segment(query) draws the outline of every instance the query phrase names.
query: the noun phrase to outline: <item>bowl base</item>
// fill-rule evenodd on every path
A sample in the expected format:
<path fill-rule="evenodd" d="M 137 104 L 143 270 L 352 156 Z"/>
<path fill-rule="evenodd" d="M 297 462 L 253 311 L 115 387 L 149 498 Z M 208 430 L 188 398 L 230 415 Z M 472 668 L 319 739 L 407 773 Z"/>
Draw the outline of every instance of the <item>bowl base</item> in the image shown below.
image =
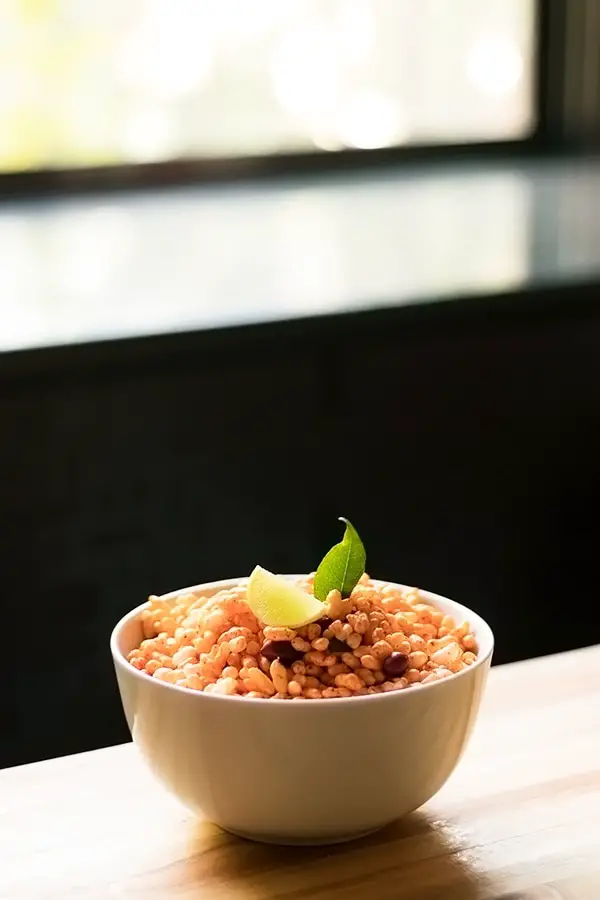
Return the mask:
<path fill-rule="evenodd" d="M 226 832 L 242 839 L 265 844 L 284 846 L 322 846 L 346 843 L 362 839 L 385 828 L 389 823 L 383 823 L 378 826 L 357 832 L 341 835 L 312 837 L 288 835 L 283 837 L 261 834 L 251 834 L 223 826 L 219 826 Z"/>

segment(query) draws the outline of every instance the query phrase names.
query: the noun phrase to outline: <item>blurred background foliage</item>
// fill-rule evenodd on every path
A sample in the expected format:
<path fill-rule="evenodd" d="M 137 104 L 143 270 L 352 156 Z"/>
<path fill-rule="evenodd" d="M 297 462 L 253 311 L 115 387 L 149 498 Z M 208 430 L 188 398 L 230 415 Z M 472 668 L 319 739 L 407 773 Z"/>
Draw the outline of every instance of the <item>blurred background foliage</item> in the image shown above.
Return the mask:
<path fill-rule="evenodd" d="M 229 157 L 303 151 L 510 139 L 526 136 L 533 126 L 534 0 L 306 0 L 103 0 L 3 0 L 0 9 L 0 172 L 155 161 L 185 157 Z"/>

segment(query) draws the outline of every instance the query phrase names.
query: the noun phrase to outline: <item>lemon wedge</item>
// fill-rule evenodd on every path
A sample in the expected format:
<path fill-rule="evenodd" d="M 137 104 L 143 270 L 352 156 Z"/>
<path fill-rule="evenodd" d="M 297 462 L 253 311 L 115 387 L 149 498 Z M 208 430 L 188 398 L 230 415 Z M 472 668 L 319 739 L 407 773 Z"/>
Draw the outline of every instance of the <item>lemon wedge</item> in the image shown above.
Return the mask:
<path fill-rule="evenodd" d="M 323 603 L 282 577 L 274 574 L 257 565 L 251 574 L 247 587 L 246 602 L 259 621 L 268 626 L 299 627 L 315 621 L 324 615 L 325 608 Z"/>

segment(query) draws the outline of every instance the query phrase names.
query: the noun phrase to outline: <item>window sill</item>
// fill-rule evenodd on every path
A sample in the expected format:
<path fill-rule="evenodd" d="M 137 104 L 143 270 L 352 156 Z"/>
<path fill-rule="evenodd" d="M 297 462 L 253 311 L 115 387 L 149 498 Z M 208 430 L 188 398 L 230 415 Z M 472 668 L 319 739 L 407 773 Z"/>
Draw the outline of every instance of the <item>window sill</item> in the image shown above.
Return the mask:
<path fill-rule="evenodd" d="M 0 210 L 0 352 L 255 325 L 469 298 L 600 280 L 600 162 L 589 160 L 528 160 L 385 169 L 372 173 L 300 177 L 272 184 L 174 188 L 160 191 L 3 203 Z"/>

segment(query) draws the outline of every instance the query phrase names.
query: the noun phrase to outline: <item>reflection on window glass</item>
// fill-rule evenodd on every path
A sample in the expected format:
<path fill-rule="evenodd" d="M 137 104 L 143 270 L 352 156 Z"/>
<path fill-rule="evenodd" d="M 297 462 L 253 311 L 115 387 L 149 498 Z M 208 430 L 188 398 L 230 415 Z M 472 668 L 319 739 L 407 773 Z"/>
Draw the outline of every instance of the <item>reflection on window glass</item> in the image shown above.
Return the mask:
<path fill-rule="evenodd" d="M 534 0 L 101 0 L 2 0 L 0 7 L 0 171 L 164 160 L 185 156 L 233 156 L 302 151 L 507 139 L 526 136 L 533 123 L 532 90 Z"/>

